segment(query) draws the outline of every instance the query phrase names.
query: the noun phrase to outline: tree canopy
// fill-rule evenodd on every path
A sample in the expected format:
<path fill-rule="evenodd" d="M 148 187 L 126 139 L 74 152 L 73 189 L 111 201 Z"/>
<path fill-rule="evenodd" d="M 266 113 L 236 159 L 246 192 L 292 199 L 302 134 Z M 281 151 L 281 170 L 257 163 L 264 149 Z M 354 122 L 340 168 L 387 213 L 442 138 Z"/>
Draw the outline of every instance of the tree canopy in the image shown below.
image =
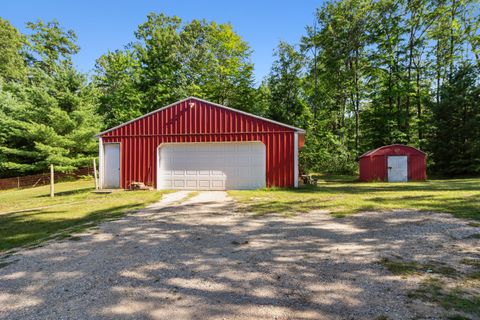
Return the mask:
<path fill-rule="evenodd" d="M 140 25 L 135 33 L 136 40 L 122 50 L 107 53 L 97 60 L 94 82 L 101 94 L 99 110 L 109 125 L 116 125 L 141 114 L 154 110 L 188 96 L 195 96 L 245 111 L 255 112 L 256 91 L 254 87 L 253 66 L 251 59 L 251 50 L 247 43 L 236 33 L 230 24 L 219 24 L 202 20 L 194 20 L 185 24 L 177 17 L 169 17 L 163 14 L 148 14 L 146 22 Z"/>
<path fill-rule="evenodd" d="M 45 24 L 41 21 L 27 24 L 32 31 L 28 36 L 22 35 L 8 23 L 1 19 L 0 24 L 0 34 L 10 34 L 5 39 L 15 39 L 7 49 L 9 50 L 8 63 L 4 66 L 7 70 L 0 76 L 0 175 L 9 176 L 43 171 L 52 163 L 61 171 L 68 171 L 91 162 L 91 155 L 96 151 L 96 141 L 92 138 L 101 127 L 101 122 L 97 112 L 96 96 L 94 88 L 88 82 L 86 76 L 80 73 L 72 66 L 71 56 L 78 51 L 75 32 L 63 30 L 56 21 Z"/>
<path fill-rule="evenodd" d="M 175 16 L 152 13 L 133 32 L 136 39 L 115 51 L 107 52 L 97 59 L 93 75 L 89 78 L 75 68 L 71 58 L 80 51 L 75 31 L 65 29 L 56 21 L 27 23 L 27 32 L 22 34 L 6 20 L 0 18 L 0 176 L 10 176 L 43 171 L 52 163 L 65 172 L 86 164 L 97 153 L 96 133 L 188 96 L 194 96 L 307 129 L 306 144 L 300 155 L 302 171 L 352 173 L 357 169 L 356 158 L 363 152 L 386 144 L 403 143 L 417 147 L 429 153 L 429 170 L 446 176 L 480 174 L 480 110 L 479 105 L 480 23 L 478 2 L 473 0 L 378 0 L 334 0 L 325 3 L 314 13 L 314 22 L 306 27 L 304 34 L 296 43 L 280 42 L 274 53 L 274 61 L 268 76 L 255 82 L 251 47 L 235 31 L 232 25 L 197 19 L 186 22 Z"/>

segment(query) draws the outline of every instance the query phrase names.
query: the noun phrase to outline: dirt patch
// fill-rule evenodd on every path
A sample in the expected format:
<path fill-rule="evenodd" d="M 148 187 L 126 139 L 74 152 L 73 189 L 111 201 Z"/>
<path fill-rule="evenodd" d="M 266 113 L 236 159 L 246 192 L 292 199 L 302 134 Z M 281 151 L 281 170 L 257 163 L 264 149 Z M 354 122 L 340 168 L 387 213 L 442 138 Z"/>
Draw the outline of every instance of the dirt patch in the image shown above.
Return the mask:
<path fill-rule="evenodd" d="M 480 240 L 473 236 L 480 232 L 479 227 L 448 215 L 413 212 L 361 213 L 337 219 L 324 211 L 290 217 L 274 216 L 252 218 L 250 214 L 236 210 L 234 202 L 223 192 L 201 192 L 197 194 L 179 192 L 167 195 L 162 202 L 118 220 L 101 224 L 97 230 L 74 235 L 62 241 L 53 241 L 40 248 L 20 252 L 4 259 L 0 274 L 0 318 L 13 319 L 64 318 L 183 319 L 442 319 L 450 317 L 477 319 L 478 281 L 475 277 L 478 267 Z"/>

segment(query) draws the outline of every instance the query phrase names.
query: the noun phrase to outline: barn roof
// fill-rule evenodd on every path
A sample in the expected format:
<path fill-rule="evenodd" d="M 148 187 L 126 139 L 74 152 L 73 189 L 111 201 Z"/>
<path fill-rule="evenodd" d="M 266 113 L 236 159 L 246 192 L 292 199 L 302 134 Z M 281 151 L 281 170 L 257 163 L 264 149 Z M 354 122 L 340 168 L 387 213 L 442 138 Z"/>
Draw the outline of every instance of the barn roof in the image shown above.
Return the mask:
<path fill-rule="evenodd" d="M 300 133 L 305 133 L 305 130 L 266 118 L 246 112 L 215 103 L 202 99 L 196 97 L 190 96 L 161 108 L 155 110 L 136 118 L 119 125 L 106 130 L 97 134 L 96 137 L 100 137 L 109 132 L 141 119 L 161 111 L 168 108 L 172 107 L 180 103 L 190 100 L 195 100 L 201 102 L 210 104 L 214 106 L 218 107 L 241 114 L 245 115 L 275 124 L 291 129 Z"/>
<path fill-rule="evenodd" d="M 384 146 L 368 151 L 362 155 L 358 157 L 358 159 L 376 154 L 385 149 L 393 148 L 397 147 L 410 149 L 411 150 L 415 152 L 422 153 L 420 154 L 426 155 L 426 153 L 416 148 L 409 146 L 401 144 L 391 144 L 393 145 L 388 145 Z"/>

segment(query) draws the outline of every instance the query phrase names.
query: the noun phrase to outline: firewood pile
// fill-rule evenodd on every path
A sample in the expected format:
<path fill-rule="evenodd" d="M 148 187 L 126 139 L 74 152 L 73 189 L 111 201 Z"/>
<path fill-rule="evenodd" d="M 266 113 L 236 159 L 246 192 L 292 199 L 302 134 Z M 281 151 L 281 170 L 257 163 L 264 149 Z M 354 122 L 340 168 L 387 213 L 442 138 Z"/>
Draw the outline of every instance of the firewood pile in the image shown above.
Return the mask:
<path fill-rule="evenodd" d="M 142 182 L 131 182 L 129 188 L 131 190 L 152 190 L 153 188 L 149 186 L 147 186 Z"/>

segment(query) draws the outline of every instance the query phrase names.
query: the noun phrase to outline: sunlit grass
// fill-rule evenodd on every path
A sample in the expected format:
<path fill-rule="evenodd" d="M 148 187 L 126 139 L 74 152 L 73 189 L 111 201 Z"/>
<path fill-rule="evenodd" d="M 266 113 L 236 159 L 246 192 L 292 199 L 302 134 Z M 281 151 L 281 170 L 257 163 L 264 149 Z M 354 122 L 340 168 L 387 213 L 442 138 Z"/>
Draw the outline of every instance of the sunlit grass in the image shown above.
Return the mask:
<path fill-rule="evenodd" d="M 430 279 L 424 280 L 417 289 L 410 291 L 408 295 L 410 298 L 414 298 L 436 303 L 440 305 L 447 310 L 458 311 L 473 315 L 477 319 L 480 315 L 480 296 L 467 291 L 463 287 L 447 288 L 441 279 L 431 278 Z M 462 319 L 458 317 L 454 318 L 453 317 L 449 319 Z M 463 319 L 470 319 L 469 317 Z"/>
<path fill-rule="evenodd" d="M 153 191 L 119 191 L 108 194 L 96 194 L 92 192 L 94 189 L 93 180 L 80 180 L 71 182 L 59 183 L 55 186 L 56 192 L 55 198 L 49 198 L 49 186 L 18 190 L 0 191 L 0 251 L 6 250 L 25 245 L 33 244 L 57 235 L 74 230 L 78 230 L 106 219 L 117 217 L 126 211 L 141 208 L 151 203 L 159 200 L 165 192 Z"/>
<path fill-rule="evenodd" d="M 303 187 L 296 189 L 273 189 L 237 191 L 229 191 L 229 194 L 233 197 L 243 206 L 243 210 L 254 215 L 262 215 L 275 213 L 287 216 L 310 212 L 314 210 L 326 211 L 337 216 L 342 216 L 364 211 L 414 210 L 449 213 L 459 217 L 480 220 L 480 178 L 440 180 L 432 180 L 423 182 L 391 183 L 380 182 L 372 183 L 364 183 L 356 182 L 353 177 L 335 176 L 337 177 L 321 177 L 317 186 Z"/>

